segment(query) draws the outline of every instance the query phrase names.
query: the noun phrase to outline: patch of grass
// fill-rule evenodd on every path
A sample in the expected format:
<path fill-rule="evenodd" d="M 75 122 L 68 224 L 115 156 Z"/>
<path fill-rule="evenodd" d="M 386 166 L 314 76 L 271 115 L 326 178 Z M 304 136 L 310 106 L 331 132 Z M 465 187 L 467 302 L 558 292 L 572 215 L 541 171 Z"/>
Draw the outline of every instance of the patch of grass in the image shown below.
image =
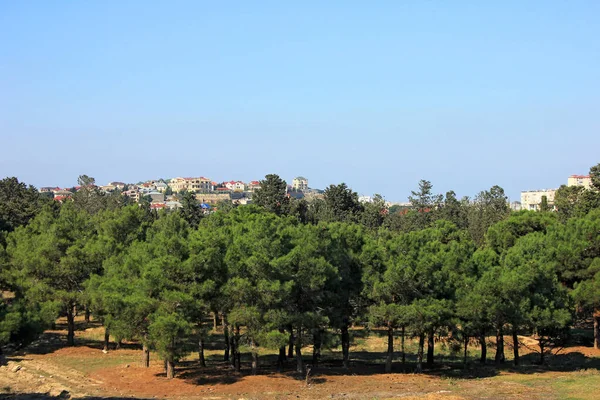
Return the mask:
<path fill-rule="evenodd" d="M 559 398 L 567 400 L 584 399 L 597 399 L 600 392 L 600 372 L 597 370 L 585 370 L 571 373 L 564 377 L 560 377 L 557 379 L 551 380 L 552 389 L 559 395 Z"/>
<path fill-rule="evenodd" d="M 141 352 L 138 356 L 130 353 L 117 354 L 118 352 L 114 352 L 107 356 L 107 355 L 102 354 L 94 358 L 88 357 L 84 358 L 78 357 L 62 356 L 56 359 L 56 363 L 87 374 L 100 369 L 118 366 L 128 364 L 133 364 L 141 361 Z"/>

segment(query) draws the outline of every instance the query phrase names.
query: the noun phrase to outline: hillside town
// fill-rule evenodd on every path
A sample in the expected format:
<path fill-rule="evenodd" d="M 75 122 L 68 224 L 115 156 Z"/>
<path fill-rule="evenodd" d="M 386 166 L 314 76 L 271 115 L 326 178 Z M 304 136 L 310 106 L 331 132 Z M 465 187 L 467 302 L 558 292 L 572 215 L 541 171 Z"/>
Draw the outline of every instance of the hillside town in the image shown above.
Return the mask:
<path fill-rule="evenodd" d="M 204 176 L 199 177 L 179 177 L 168 179 L 149 180 L 144 182 L 128 183 L 117 181 L 110 182 L 105 185 L 97 186 L 98 189 L 107 194 L 118 193 L 128 197 L 134 202 L 145 200 L 150 204 L 150 209 L 175 209 L 183 207 L 180 201 L 183 194 L 192 192 L 206 211 L 224 201 L 239 205 L 251 204 L 252 200 L 252 195 L 260 186 L 260 182 L 255 180 L 246 183 L 240 180 L 234 181 L 216 182 Z M 299 176 L 292 180 L 292 184 L 287 186 L 288 196 L 296 198 L 318 198 L 322 196 L 322 190 L 308 188 L 308 181 L 305 177 Z M 41 187 L 39 191 L 53 197 L 54 200 L 61 202 L 71 197 L 73 193 L 79 190 L 80 186 L 70 188 L 50 187 Z"/>
<path fill-rule="evenodd" d="M 217 182 L 201 175 L 200 177 L 179 177 L 168 179 L 160 179 L 134 183 L 115 181 L 96 187 L 106 194 L 118 192 L 128 197 L 134 202 L 140 202 L 143 198 L 149 203 L 152 209 L 176 209 L 182 207 L 180 200 L 184 193 L 194 193 L 196 198 L 207 211 L 221 202 L 230 202 L 237 205 L 251 204 L 253 194 L 260 186 L 260 181 L 254 180 L 247 182 L 236 180 Z M 521 192 L 520 201 L 511 201 L 510 206 L 513 211 L 526 210 L 540 211 L 544 201 L 551 210 L 555 209 L 554 200 L 558 188 L 527 190 Z M 312 200 L 323 197 L 323 190 L 310 188 L 308 183 L 308 179 L 302 176 L 296 176 L 287 187 L 288 196 L 300 199 Z M 53 197 L 57 201 L 64 201 L 81 187 L 77 186 L 71 188 L 49 187 L 41 187 L 39 191 Z M 581 187 L 590 190 L 591 184 L 590 175 L 573 175 L 568 177 L 566 187 Z M 407 202 L 394 202 L 386 201 L 387 208 L 392 206 L 407 207 L 411 204 Z M 369 203 L 374 201 L 373 196 L 363 195 L 358 198 L 361 203 Z"/>

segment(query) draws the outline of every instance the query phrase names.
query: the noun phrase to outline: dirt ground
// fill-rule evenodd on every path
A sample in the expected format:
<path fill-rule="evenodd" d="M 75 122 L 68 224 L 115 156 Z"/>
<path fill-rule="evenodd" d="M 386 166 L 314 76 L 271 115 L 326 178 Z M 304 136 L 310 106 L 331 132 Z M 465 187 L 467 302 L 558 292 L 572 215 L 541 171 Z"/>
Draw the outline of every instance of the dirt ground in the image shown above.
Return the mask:
<path fill-rule="evenodd" d="M 269 362 L 264 361 L 258 376 L 250 375 L 249 366 L 245 364 L 242 373 L 237 373 L 221 360 L 221 350 L 207 350 L 208 365 L 205 369 L 198 366 L 197 355 L 192 354 L 178 365 L 176 379 L 166 380 L 162 361 L 153 353 L 150 368 L 143 368 L 140 363 L 141 351 L 131 344 L 126 344 L 120 349 L 102 353 L 100 342 L 103 328 L 90 328 L 77 331 L 77 347 L 64 347 L 64 330 L 49 331 L 25 350 L 8 356 L 4 365 L 0 367 L 0 399 L 94 398 L 245 399 L 522 399 L 600 398 L 600 351 L 589 347 L 569 347 L 552 359 L 551 365 L 541 367 L 533 364 L 515 368 L 508 363 L 500 369 L 490 365 L 482 367 L 474 361 L 466 370 L 459 363 L 441 362 L 434 368 L 422 374 L 413 374 L 410 362 L 405 373 L 399 361 L 395 366 L 395 373 L 383 374 L 383 364 L 378 360 L 361 359 L 362 353 L 381 352 L 385 351 L 385 340 L 379 337 L 367 337 L 352 349 L 355 355 L 350 370 L 344 370 L 333 354 L 323 364 L 314 369 L 308 381 L 294 373 L 292 360 L 287 367 L 290 372 L 276 373 Z M 526 364 L 529 351 L 525 347 L 522 352 Z M 472 350 L 474 360 L 478 351 L 475 346 Z M 513 352 L 507 348 L 506 355 Z"/>

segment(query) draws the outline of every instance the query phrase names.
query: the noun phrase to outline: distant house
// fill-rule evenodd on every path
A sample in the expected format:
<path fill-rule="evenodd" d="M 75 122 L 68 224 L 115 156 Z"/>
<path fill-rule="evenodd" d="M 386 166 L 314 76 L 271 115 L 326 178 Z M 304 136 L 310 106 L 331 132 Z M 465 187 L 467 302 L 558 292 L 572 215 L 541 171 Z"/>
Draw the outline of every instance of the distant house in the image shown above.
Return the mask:
<path fill-rule="evenodd" d="M 106 186 L 112 186 L 121 190 L 123 190 L 126 185 L 124 182 L 108 182 L 110 183 Z"/>
<path fill-rule="evenodd" d="M 71 196 L 69 195 L 55 195 L 53 199 L 56 201 L 61 202 L 61 203 L 66 200 L 71 198 Z"/>
<path fill-rule="evenodd" d="M 207 192 L 212 190 L 212 184 L 211 180 L 205 177 L 189 178 L 185 178 L 179 177 L 171 179 L 169 185 L 174 192 L 180 192 L 184 191 L 193 192 Z"/>
<path fill-rule="evenodd" d="M 154 181 L 153 183 L 157 191 L 161 192 L 162 193 L 166 192 L 167 188 L 169 187 L 164 181 L 160 180 L 161 181 Z"/>
<path fill-rule="evenodd" d="M 41 193 L 52 193 L 56 190 L 60 190 L 59 189 L 58 187 L 43 187 L 39 189 L 40 194 Z"/>
<path fill-rule="evenodd" d="M 240 192 L 245 190 L 245 183 L 240 181 L 228 181 L 230 182 L 225 182 L 224 185 L 226 187 L 232 191 Z"/>
<path fill-rule="evenodd" d="M 182 204 L 178 201 L 166 201 L 165 204 L 167 208 L 172 209 L 178 209 L 182 207 Z"/>
<path fill-rule="evenodd" d="M 138 202 L 140 198 L 140 192 L 136 189 L 130 189 L 130 190 L 122 192 L 122 195 L 127 196 L 132 200 Z"/>
<path fill-rule="evenodd" d="M 261 186 L 259 181 L 250 181 L 248 185 L 247 186 L 247 191 L 252 192 L 253 192 L 260 188 L 260 186 Z"/>
<path fill-rule="evenodd" d="M 164 203 L 151 203 L 150 206 L 151 209 L 164 209 L 168 206 Z"/>
<path fill-rule="evenodd" d="M 308 189 L 308 179 L 305 178 L 301 176 L 294 178 L 292 182 L 292 189 L 295 191 L 304 191 Z"/>
<path fill-rule="evenodd" d="M 68 197 L 72 196 L 73 193 L 70 191 L 69 190 L 56 188 L 53 192 L 55 200 L 58 197 Z"/>

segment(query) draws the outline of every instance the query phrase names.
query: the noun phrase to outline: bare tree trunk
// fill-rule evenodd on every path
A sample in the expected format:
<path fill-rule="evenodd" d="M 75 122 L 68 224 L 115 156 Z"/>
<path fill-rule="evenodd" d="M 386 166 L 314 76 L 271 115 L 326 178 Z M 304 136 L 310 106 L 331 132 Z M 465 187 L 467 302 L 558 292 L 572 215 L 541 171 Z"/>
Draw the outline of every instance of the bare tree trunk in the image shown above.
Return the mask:
<path fill-rule="evenodd" d="M 392 324 L 388 322 L 388 339 L 387 354 L 386 358 L 385 371 L 386 373 L 390 373 L 392 371 L 392 367 L 394 348 L 394 341 L 393 328 Z"/>
<path fill-rule="evenodd" d="M 286 346 L 284 345 L 279 348 L 279 353 L 277 361 L 277 371 L 279 372 L 283 372 L 286 359 Z M 283 334 L 285 333 L 284 329 L 279 329 L 279 332 Z"/>
<path fill-rule="evenodd" d="M 173 360 L 166 360 L 166 375 L 168 379 L 171 379 L 175 377 L 175 365 Z"/>
<path fill-rule="evenodd" d="M 425 335 L 426 334 L 422 333 L 419 336 L 419 343 L 417 357 L 417 362 L 416 373 L 421 373 L 423 370 L 423 361 L 424 349 Z"/>
<path fill-rule="evenodd" d="M 317 366 L 321 355 L 321 348 L 322 344 L 321 335 L 321 330 L 319 329 L 315 329 L 313 335 L 313 354 L 312 361 L 313 367 Z"/>
<path fill-rule="evenodd" d="M 598 308 L 594 310 L 593 318 L 594 326 L 594 344 L 596 349 L 600 349 L 600 308 Z"/>
<path fill-rule="evenodd" d="M 215 332 L 217 331 L 218 323 L 218 316 L 217 312 L 213 312 L 213 331 Z"/>
<path fill-rule="evenodd" d="M 401 341 L 402 363 L 404 367 L 406 361 L 405 346 L 405 328 L 404 325 L 401 329 Z"/>
<path fill-rule="evenodd" d="M 504 342 L 503 331 L 502 327 L 497 328 L 496 341 L 496 346 L 495 363 L 500 364 L 498 363 L 502 363 L 505 361 L 504 348 Z"/>
<path fill-rule="evenodd" d="M 67 323 L 68 327 L 67 340 L 67 345 L 71 346 L 75 346 L 74 340 L 75 322 L 74 324 L 75 310 L 75 305 L 71 301 L 67 307 Z"/>
<path fill-rule="evenodd" d="M 467 364 L 467 356 L 468 352 L 469 336 L 467 335 L 465 335 L 464 340 L 464 346 L 463 363 L 465 367 Z"/>
<path fill-rule="evenodd" d="M 513 328 L 512 333 L 513 344 L 514 364 L 516 366 L 518 366 L 520 361 L 519 358 L 519 344 L 518 337 L 516 329 Z"/>
<path fill-rule="evenodd" d="M 545 345 L 542 337 L 538 341 L 540 349 L 540 365 L 543 365 L 545 360 Z"/>
<path fill-rule="evenodd" d="M 223 315 L 223 329 L 224 341 L 225 347 L 223 360 L 225 361 L 229 361 L 230 355 L 230 349 L 229 330 L 229 326 L 225 317 L 225 315 Z"/>
<path fill-rule="evenodd" d="M 342 346 L 343 362 L 343 367 L 347 369 L 350 367 L 349 362 L 349 353 L 350 341 L 348 327 L 347 325 L 344 325 L 341 330 L 341 342 Z"/>
<path fill-rule="evenodd" d="M 303 374 L 305 373 L 305 370 L 301 352 L 301 328 L 300 325 L 297 329 L 296 342 L 295 346 L 296 350 L 297 372 Z"/>
<path fill-rule="evenodd" d="M 204 348 L 205 347 L 204 338 L 200 338 L 199 341 L 199 363 L 201 367 L 206 367 L 206 363 L 205 359 Z"/>
<path fill-rule="evenodd" d="M 481 348 L 481 352 L 480 361 L 481 364 L 485 364 L 487 359 L 487 349 L 485 332 L 482 332 L 480 336 L 479 335 L 479 340 Z"/>
<path fill-rule="evenodd" d="M 235 330 L 235 368 L 238 373 L 241 369 L 241 354 L 239 348 L 240 329 L 239 325 L 236 325 Z"/>
<path fill-rule="evenodd" d="M 294 347 L 295 339 L 293 329 L 291 325 L 289 328 L 290 335 L 289 340 L 288 354 L 288 358 L 293 358 L 294 356 Z"/>
<path fill-rule="evenodd" d="M 85 308 L 85 318 L 84 316 L 86 324 L 89 324 L 90 322 L 90 311 L 88 307 L 87 305 Z"/>
<path fill-rule="evenodd" d="M 119 338 L 117 341 L 115 348 L 115 350 L 119 350 L 121 348 L 122 344 L 122 338 Z"/>
<path fill-rule="evenodd" d="M 106 352 L 109 350 L 109 343 L 110 337 L 109 328 L 107 327 L 105 327 L 104 336 L 104 340 L 103 351 Z"/>
<path fill-rule="evenodd" d="M 257 374 L 258 366 L 258 349 L 256 349 L 255 343 L 252 339 L 251 344 L 252 362 L 251 366 L 252 370 L 252 375 L 256 375 Z"/>
<path fill-rule="evenodd" d="M 143 367 L 148 368 L 150 365 L 150 352 L 148 347 L 146 343 L 144 341 L 143 345 L 142 364 Z"/>
<path fill-rule="evenodd" d="M 434 362 L 434 330 L 432 329 L 428 332 L 427 343 L 427 365 L 428 367 L 432 367 Z"/>

